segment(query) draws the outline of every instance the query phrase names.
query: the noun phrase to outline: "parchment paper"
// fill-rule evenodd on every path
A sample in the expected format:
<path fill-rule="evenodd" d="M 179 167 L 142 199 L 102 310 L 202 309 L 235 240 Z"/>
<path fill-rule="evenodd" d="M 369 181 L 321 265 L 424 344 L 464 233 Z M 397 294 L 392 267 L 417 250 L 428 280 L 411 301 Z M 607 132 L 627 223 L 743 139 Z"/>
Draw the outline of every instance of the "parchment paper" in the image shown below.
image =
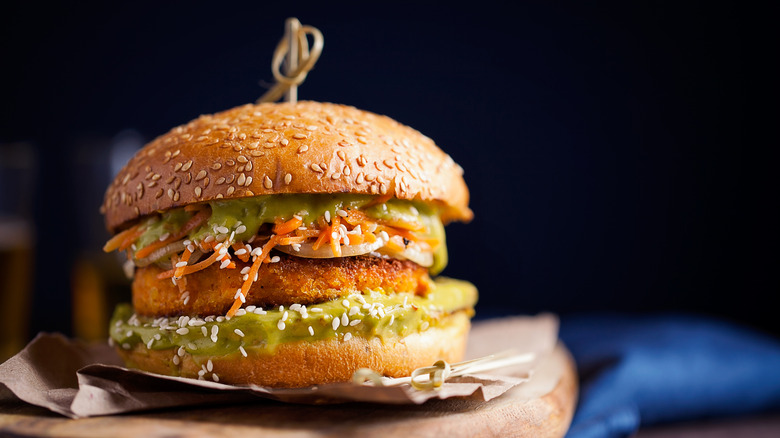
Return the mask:
<path fill-rule="evenodd" d="M 536 359 L 528 363 L 486 373 L 449 378 L 439 390 L 419 391 L 408 386 L 380 387 L 347 383 L 329 384 L 305 388 L 287 389 L 227 385 L 209 381 L 163 376 L 125 368 L 112 348 L 106 344 L 88 345 L 59 334 L 40 334 L 18 354 L 0 365 L 0 382 L 21 400 L 72 418 L 106 415 L 164 408 L 231 403 L 255 400 L 259 397 L 285 402 L 315 404 L 359 401 L 394 404 L 421 404 L 428 400 L 458 397 L 485 402 L 499 396 L 514 387 L 528 381 L 536 366 L 550 354 L 557 343 L 558 318 L 550 313 L 536 316 L 510 317 L 477 322 L 473 325 L 468 344 L 467 359 L 498 353 L 509 349 L 522 353 L 535 353 Z"/>

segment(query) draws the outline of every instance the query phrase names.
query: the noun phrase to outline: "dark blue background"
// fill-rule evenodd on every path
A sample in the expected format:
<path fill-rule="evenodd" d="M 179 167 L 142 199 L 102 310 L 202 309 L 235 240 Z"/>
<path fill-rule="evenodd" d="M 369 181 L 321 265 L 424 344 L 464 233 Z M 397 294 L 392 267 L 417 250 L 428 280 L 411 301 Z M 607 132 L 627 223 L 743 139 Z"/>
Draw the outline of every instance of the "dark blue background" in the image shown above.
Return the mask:
<path fill-rule="evenodd" d="M 780 334 L 777 312 L 767 303 L 777 292 L 776 222 L 769 213 L 778 195 L 761 163 L 764 150 L 778 146 L 754 127 L 777 121 L 762 110 L 764 70 L 753 62 L 753 55 L 778 53 L 768 42 L 770 31 L 753 20 L 766 12 L 726 2 L 623 2 L 590 4 L 529 2 L 513 6 L 479 2 L 433 7 L 413 2 L 345 3 L 335 9 L 329 2 L 255 2 L 245 5 L 218 2 L 102 2 L 89 5 L 3 5 L 0 39 L 3 69 L 0 141 L 28 140 L 38 145 L 40 161 L 36 216 L 38 224 L 38 272 L 33 330 L 70 330 L 68 282 L 71 262 L 78 252 L 98 248 L 105 237 L 97 211 L 108 176 L 104 144 L 124 129 L 134 129 L 147 141 L 197 116 L 254 101 L 271 81 L 270 59 L 289 15 L 319 28 L 325 36 L 324 54 L 299 92 L 300 98 L 349 104 L 392 117 L 429 135 L 463 167 L 472 195 L 473 223 L 448 227 L 451 262 L 445 274 L 473 281 L 482 290 L 478 314 L 531 313 L 547 310 L 565 315 L 595 311 L 642 313 L 671 310 L 722 316 Z"/>

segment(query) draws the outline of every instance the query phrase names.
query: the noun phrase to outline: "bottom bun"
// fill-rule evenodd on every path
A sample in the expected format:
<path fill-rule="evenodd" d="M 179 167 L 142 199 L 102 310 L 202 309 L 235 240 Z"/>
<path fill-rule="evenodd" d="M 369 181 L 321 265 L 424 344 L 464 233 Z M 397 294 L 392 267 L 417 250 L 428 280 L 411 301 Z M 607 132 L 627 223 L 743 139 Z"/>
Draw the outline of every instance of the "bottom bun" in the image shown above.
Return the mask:
<path fill-rule="evenodd" d="M 212 380 L 230 384 L 252 384 L 271 387 L 303 387 L 326 383 L 350 381 L 355 371 L 361 368 L 369 368 L 387 377 L 403 377 L 411 375 L 414 369 L 431 365 L 438 360 L 442 359 L 451 363 L 462 360 L 470 327 L 470 314 L 463 310 L 443 318 L 438 325 L 421 332 L 402 337 L 369 338 L 354 336 L 346 340 L 342 337 L 311 341 L 283 342 L 272 351 L 246 349 L 246 357 L 237 352 L 222 356 L 194 355 L 186 353 L 174 362 L 175 349 L 149 350 L 142 342 L 129 349 L 115 348 L 128 366 L 159 374 Z"/>

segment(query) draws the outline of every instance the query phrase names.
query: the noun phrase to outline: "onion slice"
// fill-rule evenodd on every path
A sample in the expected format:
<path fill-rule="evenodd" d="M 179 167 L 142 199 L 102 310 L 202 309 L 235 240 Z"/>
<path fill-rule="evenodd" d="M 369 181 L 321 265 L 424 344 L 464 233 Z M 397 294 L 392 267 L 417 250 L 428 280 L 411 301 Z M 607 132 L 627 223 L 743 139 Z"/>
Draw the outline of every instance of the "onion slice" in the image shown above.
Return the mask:
<path fill-rule="evenodd" d="M 278 245 L 273 249 L 295 256 L 306 258 L 336 258 L 330 246 L 331 245 L 323 245 L 316 250 L 313 249 L 313 243 L 301 243 L 299 248 L 296 252 L 292 245 Z M 346 245 L 341 247 L 342 257 L 349 256 L 354 256 L 366 254 L 375 251 L 384 245 L 385 241 L 380 238 L 372 243 L 365 243 L 357 245 Z"/>
<path fill-rule="evenodd" d="M 394 251 L 390 251 L 386 248 L 382 248 L 377 251 L 381 254 L 387 255 L 393 258 L 404 260 L 409 260 L 423 267 L 429 267 L 433 265 L 434 258 L 433 257 L 433 253 L 429 251 L 422 251 L 416 246 L 410 246 L 399 252 Z"/>
<path fill-rule="evenodd" d="M 423 267 L 429 267 L 433 265 L 433 254 L 428 251 L 422 251 L 416 246 L 410 246 L 399 252 L 389 250 L 385 247 L 386 241 L 379 237 L 375 242 L 356 245 L 346 245 L 341 247 L 342 257 L 362 255 L 371 253 L 378 254 L 402 260 L 409 260 Z M 306 258 L 334 258 L 336 257 L 329 245 L 323 245 L 314 251 L 312 243 L 301 243 L 299 248 L 296 252 L 292 245 L 280 245 L 273 248 L 290 255 Z"/>
<path fill-rule="evenodd" d="M 175 253 L 179 253 L 183 251 L 185 247 L 184 240 L 182 240 L 175 242 L 171 243 L 160 249 L 156 250 L 146 257 L 139 259 L 133 261 L 139 267 L 144 267 L 150 265 L 158 260 Z"/>

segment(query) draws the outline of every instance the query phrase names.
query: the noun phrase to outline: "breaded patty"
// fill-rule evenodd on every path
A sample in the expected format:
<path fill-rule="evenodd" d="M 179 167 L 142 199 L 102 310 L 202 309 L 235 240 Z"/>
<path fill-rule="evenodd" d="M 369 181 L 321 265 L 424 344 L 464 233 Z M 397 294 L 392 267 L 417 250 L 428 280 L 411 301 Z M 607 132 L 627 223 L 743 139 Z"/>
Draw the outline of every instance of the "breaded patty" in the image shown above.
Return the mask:
<path fill-rule="evenodd" d="M 282 305 L 288 306 L 295 303 L 306 305 L 320 303 L 368 289 L 425 294 L 429 290 L 431 282 L 427 269 L 413 262 L 367 256 L 315 259 L 302 258 L 279 253 L 279 262 L 262 265 L 258 272 L 258 280 L 251 285 L 245 304 L 266 307 Z M 219 262 L 203 270 L 184 276 L 175 286 L 170 278 L 162 279 L 156 278 L 163 270 L 153 265 L 137 269 L 132 287 L 133 303 L 136 313 L 147 316 L 206 315 L 224 315 L 234 302 L 236 293 L 243 283 L 241 270 L 251 264 L 235 259 L 237 269 L 219 269 Z M 189 292 L 184 297 L 182 291 Z"/>

